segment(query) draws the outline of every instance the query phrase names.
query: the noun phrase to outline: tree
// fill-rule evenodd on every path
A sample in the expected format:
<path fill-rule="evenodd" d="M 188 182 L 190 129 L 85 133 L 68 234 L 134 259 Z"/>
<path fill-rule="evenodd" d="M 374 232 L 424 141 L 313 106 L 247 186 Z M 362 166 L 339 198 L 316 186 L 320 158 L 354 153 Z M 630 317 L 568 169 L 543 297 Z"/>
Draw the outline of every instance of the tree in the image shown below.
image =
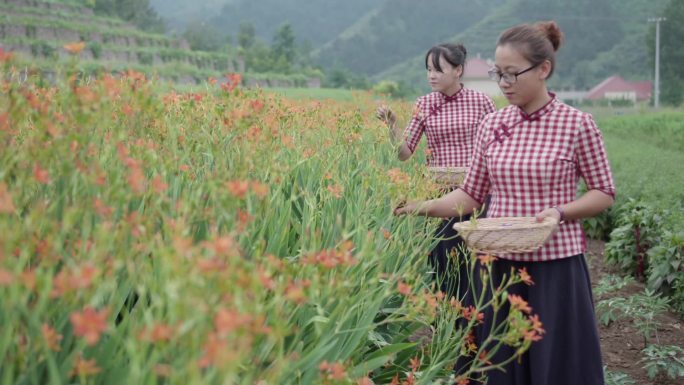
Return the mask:
<path fill-rule="evenodd" d="M 113 16 L 118 17 L 133 24 L 142 29 L 150 32 L 163 33 L 167 30 L 163 21 L 150 5 L 149 0 L 94 0 L 94 11 L 98 14 L 108 16 Z"/>
<path fill-rule="evenodd" d="M 222 38 L 216 28 L 208 24 L 201 22 L 191 22 L 186 28 L 185 32 L 183 33 L 183 37 L 189 44 L 192 50 L 209 51 L 218 51 L 225 43 L 229 42 L 229 39 Z"/>
<path fill-rule="evenodd" d="M 244 50 L 250 49 L 255 43 L 256 37 L 254 24 L 250 22 L 241 22 L 239 28 L 237 36 L 237 40 L 238 46 Z"/>
<path fill-rule="evenodd" d="M 278 63 L 283 63 L 280 65 L 284 65 L 288 68 L 280 68 L 283 70 L 288 71 L 294 62 L 296 55 L 295 37 L 291 25 L 288 23 L 284 23 L 279 27 L 274 36 L 272 45 L 272 49 L 274 60 Z"/>
<path fill-rule="evenodd" d="M 681 44 L 684 39 L 684 1 L 680 0 L 671 0 L 664 11 L 664 16 L 668 19 L 660 24 L 660 101 L 665 104 L 677 106 L 681 105 L 684 100 L 684 75 L 681 69 L 684 58 L 684 50 Z M 648 41 L 650 56 L 651 68 L 655 67 L 655 23 L 651 28 Z"/>

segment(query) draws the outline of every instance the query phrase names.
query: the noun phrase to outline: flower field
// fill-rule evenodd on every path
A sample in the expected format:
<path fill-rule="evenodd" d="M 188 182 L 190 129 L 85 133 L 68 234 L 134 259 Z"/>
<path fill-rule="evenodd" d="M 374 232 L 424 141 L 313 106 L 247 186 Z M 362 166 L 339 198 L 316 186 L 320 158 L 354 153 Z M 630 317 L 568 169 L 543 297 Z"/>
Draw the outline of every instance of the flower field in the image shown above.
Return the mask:
<path fill-rule="evenodd" d="M 506 293 L 507 286 L 524 283 L 516 271 L 501 287 L 490 287 L 488 299 L 469 306 L 435 291 L 426 260 L 436 222 L 422 218 L 392 217 L 392 207 L 401 199 L 435 194 L 417 161 L 400 167 L 384 128 L 373 117 L 377 103 L 370 94 L 357 94 L 353 101 L 329 102 L 294 100 L 241 87 L 239 76 L 208 80 L 204 91 L 191 93 L 171 91 L 135 72 L 87 79 L 69 68 L 52 84 L 14 68 L 11 56 L 2 52 L 0 84 L 0 380 L 0 384 L 408 384 L 447 382 L 458 355 L 470 356 L 475 362 L 470 372 L 454 380 L 466 385 L 468 377 L 501 364 L 487 360 L 492 352 L 472 344 L 472 332 L 483 309 L 510 304 L 509 323 L 494 334 L 490 346 L 513 345 L 522 353 L 543 333 L 542 326 L 524 302 Z M 417 341 L 411 336 L 428 326 L 436 329 L 430 340 Z M 487 284 L 487 269 L 473 271 Z M 400 113 L 410 114 L 408 103 Z"/>

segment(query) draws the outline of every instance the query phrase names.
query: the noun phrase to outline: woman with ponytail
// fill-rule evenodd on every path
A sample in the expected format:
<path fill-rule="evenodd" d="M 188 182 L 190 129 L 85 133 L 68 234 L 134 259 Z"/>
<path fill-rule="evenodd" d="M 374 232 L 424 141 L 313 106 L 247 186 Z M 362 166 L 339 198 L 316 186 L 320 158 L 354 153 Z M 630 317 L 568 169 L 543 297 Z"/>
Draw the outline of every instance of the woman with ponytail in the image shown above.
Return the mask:
<path fill-rule="evenodd" d="M 418 98 L 414 113 L 403 134 L 397 125 L 396 117 L 392 110 L 384 106 L 377 109 L 377 117 L 389 126 L 391 139 L 398 145 L 398 158 L 402 161 L 408 160 L 413 154 L 423 135 L 427 137 L 427 165 L 439 167 L 469 167 L 477 128 L 485 115 L 497 110 L 491 98 L 484 94 L 464 87 L 461 81 L 464 71 L 467 53 L 463 44 L 445 43 L 430 48 L 425 55 L 425 67 L 427 71 L 427 79 L 433 92 Z M 429 256 L 429 261 L 435 271 L 439 289 L 451 296 L 462 295 L 467 289 L 466 271 L 460 268 L 465 257 L 455 258 L 465 247 L 462 240 L 453 229 L 453 223 L 469 219 L 470 216 L 454 215 L 444 220 L 437 229 L 435 237 L 440 240 Z"/>
<path fill-rule="evenodd" d="M 545 332 L 521 357 L 506 365 L 503 370 L 487 371 L 479 380 L 489 385 L 522 385 L 537 384 L 570 385 L 595 385 L 604 384 L 598 332 L 595 317 L 589 276 L 585 258 L 586 244 L 580 220 L 596 215 L 610 207 L 614 200 L 615 189 L 601 133 L 590 115 L 565 104 L 548 91 L 546 83 L 555 68 L 555 55 L 562 42 L 562 34 L 555 21 L 514 26 L 500 34 L 495 54 L 495 66 L 490 72 L 511 105 L 487 116 L 480 126 L 470 170 L 462 187 L 438 199 L 425 202 L 414 202 L 394 210 L 397 215 L 408 213 L 438 217 L 451 217 L 460 209 L 467 213 L 481 206 L 487 193 L 492 192 L 487 217 L 535 216 L 540 221 L 549 216 L 558 222 L 557 232 L 537 251 L 528 253 L 501 253 L 492 263 L 492 280 L 495 285 L 513 271 L 524 271 L 530 275 L 529 285 L 519 284 L 508 292 L 527 303 L 538 316 Z M 488 332 L 505 322 L 508 310 L 504 306 L 496 315 L 484 313 L 484 323 L 475 337 L 480 352 L 497 351 L 486 358 L 495 364 L 515 355 L 515 350 L 503 344 L 498 350 L 487 343 Z M 580 177 L 585 180 L 588 191 L 578 198 L 576 194 Z M 468 368 L 456 367 L 457 373 L 465 373 Z"/>

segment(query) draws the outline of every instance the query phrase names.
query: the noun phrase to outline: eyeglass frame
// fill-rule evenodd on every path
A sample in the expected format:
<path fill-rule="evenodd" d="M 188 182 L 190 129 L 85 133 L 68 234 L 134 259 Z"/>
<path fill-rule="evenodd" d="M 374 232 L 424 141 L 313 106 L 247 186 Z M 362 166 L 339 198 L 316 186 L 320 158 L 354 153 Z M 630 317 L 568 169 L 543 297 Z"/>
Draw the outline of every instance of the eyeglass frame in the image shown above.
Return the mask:
<path fill-rule="evenodd" d="M 489 79 L 498 83 L 503 79 L 507 84 L 513 84 L 517 83 L 518 76 L 523 74 L 534 69 L 542 63 L 537 63 L 526 69 L 515 73 L 505 73 L 497 70 L 493 68 L 488 71 Z M 505 76 L 513 76 L 514 81 L 510 81 L 505 78 Z"/>

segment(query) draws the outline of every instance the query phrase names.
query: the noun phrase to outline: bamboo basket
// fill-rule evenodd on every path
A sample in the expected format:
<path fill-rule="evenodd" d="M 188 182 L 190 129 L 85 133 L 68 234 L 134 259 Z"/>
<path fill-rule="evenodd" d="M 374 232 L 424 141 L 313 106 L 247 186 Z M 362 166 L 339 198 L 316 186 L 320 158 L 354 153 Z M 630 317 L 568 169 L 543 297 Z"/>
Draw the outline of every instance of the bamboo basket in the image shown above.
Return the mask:
<path fill-rule="evenodd" d="M 462 185 L 469 168 L 464 167 L 427 167 L 428 172 L 434 179 L 436 184 L 441 188 L 454 188 L 458 187 Z"/>
<path fill-rule="evenodd" d="M 537 222 L 535 217 L 502 217 L 500 218 L 486 218 L 455 223 L 453 227 L 459 234 L 470 248 L 478 252 L 497 254 L 502 253 L 523 253 L 535 251 L 541 247 L 553 233 L 559 223 L 553 218 L 547 217 L 541 222 Z"/>

